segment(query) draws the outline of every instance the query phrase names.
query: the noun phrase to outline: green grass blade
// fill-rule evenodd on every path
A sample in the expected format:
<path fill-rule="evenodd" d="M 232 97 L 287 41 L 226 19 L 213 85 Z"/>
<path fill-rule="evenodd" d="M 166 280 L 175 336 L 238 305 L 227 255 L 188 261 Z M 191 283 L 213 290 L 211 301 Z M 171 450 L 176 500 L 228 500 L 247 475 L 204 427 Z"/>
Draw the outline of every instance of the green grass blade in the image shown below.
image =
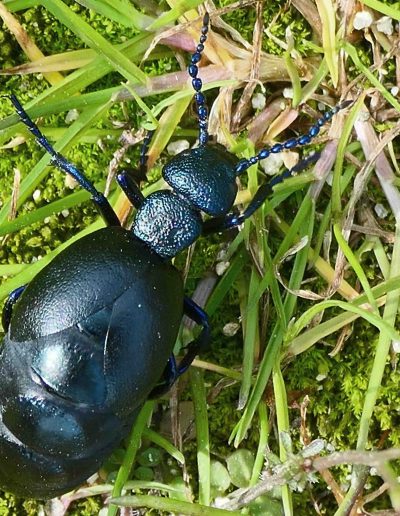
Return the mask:
<path fill-rule="evenodd" d="M 259 312 L 257 303 L 250 305 L 249 300 L 254 298 L 254 294 L 258 288 L 260 282 L 258 274 L 253 268 L 250 278 L 250 282 L 247 294 L 246 304 L 247 308 L 243 309 L 242 316 L 244 331 L 243 356 L 242 365 L 242 379 L 238 403 L 238 410 L 242 409 L 246 404 L 252 383 L 252 376 L 254 364 L 254 358 L 259 341 L 258 330 Z"/>
<path fill-rule="evenodd" d="M 382 95 L 399 113 L 400 111 L 400 104 L 396 98 L 386 89 L 379 79 L 375 77 L 373 73 L 363 64 L 358 56 L 356 48 L 349 43 L 344 43 L 343 47 L 346 52 L 350 57 L 356 67 L 357 67 L 361 74 L 365 76 L 371 83 Z"/>
<path fill-rule="evenodd" d="M 289 341 L 297 335 L 303 328 L 307 326 L 318 313 L 332 307 L 339 308 L 343 310 L 357 314 L 362 317 L 376 327 L 389 338 L 395 340 L 400 340 L 400 334 L 394 330 L 393 326 L 389 325 L 380 316 L 353 304 L 338 300 L 331 300 L 329 301 L 323 301 L 314 305 L 300 316 L 296 322 L 291 327 L 287 335 L 287 341 Z"/>
<path fill-rule="evenodd" d="M 174 446 L 166 439 L 156 432 L 147 428 L 143 432 L 143 436 L 159 446 L 159 447 L 163 449 L 171 456 L 181 464 L 185 463 L 184 455 Z"/>
<path fill-rule="evenodd" d="M 288 454 L 286 449 L 282 442 L 282 433 L 289 434 L 290 428 L 288 409 L 288 401 L 283 376 L 279 366 L 279 360 L 273 370 L 272 377 L 276 404 L 277 418 L 277 422 L 279 439 L 280 461 L 285 462 L 288 458 Z M 287 484 L 282 487 L 282 500 L 285 516 L 293 516 L 293 502 L 291 492 Z"/>
<path fill-rule="evenodd" d="M 111 503 L 117 504 L 121 506 L 136 508 L 144 507 L 150 509 L 154 509 L 159 514 L 163 513 L 172 514 L 178 514 L 190 516 L 238 516 L 242 515 L 242 511 L 229 511 L 212 507 L 181 501 L 176 499 L 145 495 L 138 495 L 136 496 L 129 496 L 111 499 Z"/>
<path fill-rule="evenodd" d="M 236 254 L 229 267 L 226 271 L 214 290 L 207 302 L 205 308 L 206 311 L 209 316 L 213 315 L 229 291 L 230 291 L 235 280 L 241 272 L 247 260 L 246 253 L 240 252 Z"/>
<path fill-rule="evenodd" d="M 112 493 L 113 498 L 120 496 L 125 483 L 128 479 L 137 452 L 140 446 L 142 434 L 148 423 L 153 411 L 155 403 L 154 401 L 147 401 L 143 406 L 133 426 L 129 439 L 129 443 L 127 451 L 124 456 L 124 458 L 117 475 Z M 108 516 L 115 516 L 119 508 L 111 502 L 108 511 Z"/>
<path fill-rule="evenodd" d="M 332 0 L 316 0 L 316 4 L 320 15 L 322 26 L 322 39 L 324 54 L 331 75 L 331 79 L 335 88 L 337 85 L 339 76 L 338 69 L 338 52 L 336 46 L 336 27 L 335 14 L 336 10 Z"/>
<path fill-rule="evenodd" d="M 122 25 L 140 30 L 144 29 L 154 21 L 151 17 L 144 14 L 136 9 L 129 3 L 118 0 L 112 0 L 112 3 L 108 0 L 77 0 L 79 4 L 100 14 Z"/>
<path fill-rule="evenodd" d="M 258 414 L 260 430 L 259 441 L 250 482 L 250 486 L 254 486 L 259 481 L 261 474 L 265 461 L 265 453 L 267 448 L 269 433 L 269 428 L 267 407 L 265 402 L 260 402 L 258 409 Z"/>
<path fill-rule="evenodd" d="M 177 2 L 171 9 L 163 14 L 146 29 L 150 31 L 155 31 L 164 26 L 173 23 L 177 18 L 185 13 L 191 9 L 195 9 L 196 8 L 203 3 L 203 0 L 182 0 Z"/>
<path fill-rule="evenodd" d="M 378 12 L 391 18 L 400 21 L 400 10 L 395 6 L 399 7 L 398 6 L 397 2 L 392 5 L 376 0 L 363 0 L 363 4 Z"/>
<path fill-rule="evenodd" d="M 191 368 L 189 373 L 192 399 L 194 404 L 195 416 L 197 447 L 197 459 L 199 483 L 199 503 L 210 506 L 211 484 L 210 445 L 208 423 L 207 406 L 204 379 L 202 371 L 194 368 Z"/>
<path fill-rule="evenodd" d="M 334 224 L 333 228 L 336 239 L 341 249 L 357 276 L 367 296 L 369 302 L 371 306 L 378 315 L 379 313 L 378 307 L 370 287 L 367 277 L 361 265 L 354 255 L 350 247 L 344 238 L 342 234 L 341 229 L 338 224 Z"/>

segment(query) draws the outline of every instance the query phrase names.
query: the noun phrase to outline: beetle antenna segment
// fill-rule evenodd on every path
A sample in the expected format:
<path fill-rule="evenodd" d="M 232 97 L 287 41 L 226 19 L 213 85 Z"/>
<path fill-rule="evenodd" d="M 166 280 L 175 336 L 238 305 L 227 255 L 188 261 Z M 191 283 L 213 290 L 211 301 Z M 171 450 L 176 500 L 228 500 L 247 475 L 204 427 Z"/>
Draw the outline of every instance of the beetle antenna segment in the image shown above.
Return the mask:
<path fill-rule="evenodd" d="M 244 159 L 240 160 L 236 167 L 236 171 L 237 175 L 241 175 L 243 173 L 251 166 L 273 154 L 279 153 L 285 150 L 309 144 L 319 133 L 322 126 L 323 126 L 333 118 L 333 116 L 341 110 L 346 108 L 354 102 L 350 100 L 337 105 L 330 110 L 324 113 L 322 117 L 318 119 L 316 123 L 309 129 L 308 133 L 295 137 L 291 138 L 284 142 L 274 144 L 273 146 L 262 149 L 258 154 L 248 159 Z"/>
<path fill-rule="evenodd" d="M 308 167 L 310 164 L 314 163 L 319 159 L 320 155 L 319 153 L 314 153 L 301 161 L 291 169 L 288 169 L 279 175 L 273 178 L 268 182 L 260 186 L 253 198 L 243 213 L 239 214 L 235 213 L 228 214 L 224 217 L 217 217 L 206 220 L 203 224 L 202 233 L 207 234 L 224 231 L 239 226 L 256 211 L 260 208 L 267 198 L 273 191 L 273 187 Z"/>
<path fill-rule="evenodd" d="M 208 128 L 208 109 L 205 103 L 205 99 L 204 95 L 201 91 L 202 87 L 202 81 L 198 76 L 198 68 L 197 64 L 201 58 L 201 54 L 204 49 L 204 44 L 207 38 L 207 34 L 209 29 L 209 14 L 205 13 L 203 20 L 203 24 L 201 30 L 201 35 L 196 50 L 191 57 L 191 61 L 188 67 L 188 72 L 192 80 L 192 85 L 195 92 L 195 98 L 197 109 L 199 128 L 199 140 L 200 146 L 206 145 L 209 139 Z"/>
<path fill-rule="evenodd" d="M 7 96 L 11 101 L 21 121 L 27 126 L 29 130 L 35 138 L 38 144 L 44 148 L 51 157 L 52 164 L 62 171 L 67 173 L 73 177 L 81 186 L 91 194 L 92 200 L 95 204 L 106 224 L 110 226 L 120 226 L 120 221 L 105 196 L 95 188 L 93 184 L 87 179 L 85 175 L 81 172 L 63 156 L 56 151 L 49 142 L 26 112 L 15 95 L 13 94 Z"/>

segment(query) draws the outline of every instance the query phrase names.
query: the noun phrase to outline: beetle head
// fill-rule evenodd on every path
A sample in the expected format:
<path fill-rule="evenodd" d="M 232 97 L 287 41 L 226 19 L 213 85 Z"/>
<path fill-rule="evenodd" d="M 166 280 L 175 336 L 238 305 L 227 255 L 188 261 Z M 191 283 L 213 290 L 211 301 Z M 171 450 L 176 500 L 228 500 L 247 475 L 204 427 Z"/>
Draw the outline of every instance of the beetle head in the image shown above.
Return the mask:
<path fill-rule="evenodd" d="M 208 144 L 196 148 L 183 151 L 174 157 L 164 166 L 162 174 L 166 182 L 179 194 L 186 199 L 197 209 L 215 217 L 225 215 L 232 207 L 237 191 L 235 167 L 238 159 L 221 145 L 212 145 Z"/>

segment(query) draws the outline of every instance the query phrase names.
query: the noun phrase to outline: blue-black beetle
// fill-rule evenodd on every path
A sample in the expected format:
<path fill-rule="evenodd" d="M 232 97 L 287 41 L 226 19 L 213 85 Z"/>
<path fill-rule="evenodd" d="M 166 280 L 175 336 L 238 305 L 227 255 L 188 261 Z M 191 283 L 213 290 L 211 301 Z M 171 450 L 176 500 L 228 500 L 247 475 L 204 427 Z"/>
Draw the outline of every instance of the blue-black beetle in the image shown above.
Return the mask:
<path fill-rule="evenodd" d="M 6 334 L 0 357 L 0 487 L 23 497 L 48 498 L 61 494 L 77 486 L 93 473 L 127 432 L 144 400 L 167 390 L 188 367 L 198 352 L 209 341 L 209 326 L 206 313 L 190 299 L 185 297 L 181 275 L 168 260 L 191 244 L 201 235 L 238 226 L 262 204 L 274 185 L 304 167 L 310 160 L 262 185 L 243 214 L 230 213 L 237 191 L 236 178 L 252 165 L 273 153 L 307 144 L 346 102 L 328 112 L 305 134 L 261 150 L 255 157 L 239 161 L 222 146 L 210 144 L 207 127 L 208 115 L 197 66 L 207 37 L 209 17 L 205 14 L 199 43 L 188 68 L 194 90 L 199 126 L 199 147 L 179 153 L 165 165 L 162 175 L 172 190 L 158 191 L 144 198 L 133 178 L 123 171 L 116 180 L 138 211 L 131 228 L 124 230 L 107 200 L 74 165 L 56 152 L 24 110 L 14 94 L 9 96 L 22 122 L 27 126 L 38 142 L 51 156 L 54 165 L 75 178 L 82 187 L 89 191 L 107 226 L 81 239 L 59 255 L 26 286 L 13 291 L 4 306 L 3 323 Z M 184 313 L 201 326 L 201 332 L 189 345 L 181 362 L 176 364 L 172 351 Z M 141 155 L 141 168 L 145 165 L 146 148 Z M 209 216 L 204 222 L 202 213 Z"/>

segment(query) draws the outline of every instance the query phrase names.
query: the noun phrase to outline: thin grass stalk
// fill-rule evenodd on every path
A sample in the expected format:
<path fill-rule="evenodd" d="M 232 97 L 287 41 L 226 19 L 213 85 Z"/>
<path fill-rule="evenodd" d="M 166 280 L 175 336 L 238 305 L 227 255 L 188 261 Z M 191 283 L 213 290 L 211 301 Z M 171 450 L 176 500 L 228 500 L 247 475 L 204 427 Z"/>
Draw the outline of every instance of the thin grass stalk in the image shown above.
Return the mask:
<path fill-rule="evenodd" d="M 246 404 L 252 383 L 252 377 L 254 361 L 259 343 L 258 330 L 259 312 L 258 307 L 258 303 L 249 305 L 249 300 L 253 298 L 255 292 L 260 282 L 258 274 L 253 266 L 250 277 L 250 282 L 246 291 L 246 298 L 242 312 L 242 316 L 244 327 L 243 357 L 242 362 L 242 379 L 238 403 L 238 409 L 241 410 Z"/>
<path fill-rule="evenodd" d="M 280 437 L 279 442 L 279 447 L 280 459 L 283 464 L 288 458 L 288 451 L 283 444 L 281 437 L 283 433 L 289 434 L 290 430 L 287 395 L 284 381 L 281 369 L 280 368 L 280 361 L 278 360 L 273 369 L 272 377 L 276 407 L 276 411 L 278 431 Z M 282 502 L 285 516 L 293 516 L 293 500 L 288 484 L 282 486 Z"/>
<path fill-rule="evenodd" d="M 258 406 L 259 431 L 259 440 L 254 463 L 251 477 L 249 485 L 252 486 L 256 485 L 259 481 L 264 464 L 269 434 L 269 430 L 268 415 L 267 406 L 265 402 L 260 402 Z"/>
<path fill-rule="evenodd" d="M 117 475 L 112 493 L 112 497 L 116 497 L 120 496 L 124 486 L 129 477 L 133 463 L 141 442 L 141 437 L 151 417 L 155 405 L 155 401 L 147 401 L 143 406 L 139 414 L 136 419 L 130 434 L 128 447 Z M 111 503 L 108 509 L 107 516 L 115 516 L 118 510 L 117 506 Z"/>
<path fill-rule="evenodd" d="M 140 508 L 142 507 L 155 510 L 159 514 L 166 512 L 168 514 L 177 514 L 191 516 L 242 516 L 242 511 L 229 511 L 199 504 L 195 504 L 175 499 L 156 496 L 144 495 L 138 495 L 136 496 L 128 496 L 112 499 L 111 502 L 123 507 Z"/>
<path fill-rule="evenodd" d="M 192 398 L 194 405 L 196 431 L 197 449 L 198 481 L 199 479 L 199 503 L 204 505 L 209 506 L 211 501 L 211 471 L 210 448 L 210 441 L 207 408 L 206 395 L 203 372 L 199 369 L 191 368 L 189 371 L 189 376 Z"/>

